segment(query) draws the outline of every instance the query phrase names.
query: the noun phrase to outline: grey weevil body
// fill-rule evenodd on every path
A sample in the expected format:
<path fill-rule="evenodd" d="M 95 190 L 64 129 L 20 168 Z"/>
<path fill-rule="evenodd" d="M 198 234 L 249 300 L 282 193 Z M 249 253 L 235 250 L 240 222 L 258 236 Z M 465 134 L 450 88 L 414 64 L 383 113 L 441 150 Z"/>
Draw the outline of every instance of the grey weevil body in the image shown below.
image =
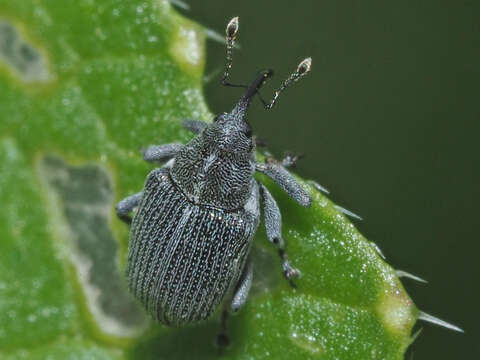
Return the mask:
<path fill-rule="evenodd" d="M 208 318 L 223 304 L 222 327 L 218 338 L 221 345 L 226 342 L 225 323 L 228 311 L 236 311 L 245 303 L 252 280 L 252 266 L 249 259 L 250 248 L 260 220 L 260 208 L 262 204 L 268 240 L 275 244 L 282 259 L 285 276 L 290 281 L 300 273 L 289 264 L 281 234 L 281 215 L 275 200 L 264 186 L 252 177 L 256 171 L 266 174 L 301 205 L 310 206 L 311 197 L 280 163 L 272 160 L 261 163 L 256 163 L 256 146 L 246 116 L 248 106 L 266 80 L 273 75 L 271 71 L 262 71 L 249 86 L 234 85 L 227 82 L 232 63 L 232 51 L 238 28 L 238 18 L 233 18 L 227 26 L 227 60 L 222 82 L 226 86 L 246 87 L 246 91 L 232 111 L 217 116 L 212 124 L 186 119 L 184 126 L 197 134 L 188 144 L 170 144 L 149 146 L 144 153 L 144 159 L 151 162 L 166 161 L 165 165 L 152 171 L 148 176 L 143 191 L 128 197 L 118 203 L 116 210 L 119 217 L 131 225 L 130 239 L 126 273 L 130 291 L 156 320 L 169 326 L 182 326 L 199 322 Z M 297 69 L 281 86 L 270 103 L 263 103 L 267 109 L 272 108 L 280 93 L 310 70 L 311 59 L 307 58 L 300 63 Z M 136 208 L 133 221 L 128 213 Z"/>

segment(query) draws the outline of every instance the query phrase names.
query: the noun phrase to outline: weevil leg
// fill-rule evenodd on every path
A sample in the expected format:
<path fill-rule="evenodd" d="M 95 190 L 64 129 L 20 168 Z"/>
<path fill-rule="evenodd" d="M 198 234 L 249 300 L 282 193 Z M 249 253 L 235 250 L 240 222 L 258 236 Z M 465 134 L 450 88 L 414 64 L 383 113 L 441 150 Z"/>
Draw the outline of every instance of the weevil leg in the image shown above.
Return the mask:
<path fill-rule="evenodd" d="M 248 259 L 241 276 L 237 284 L 232 298 L 230 304 L 226 304 L 222 312 L 220 322 L 220 326 L 219 330 L 217 334 L 216 343 L 221 350 L 229 345 L 229 340 L 227 328 L 227 322 L 229 314 L 237 312 L 245 303 L 248 297 L 249 292 L 251 287 L 253 276 L 253 267 L 252 263 L 250 259 Z"/>
<path fill-rule="evenodd" d="M 196 134 L 200 133 L 208 124 L 205 122 L 198 120 L 186 119 L 182 121 L 182 126 L 188 130 Z"/>
<path fill-rule="evenodd" d="M 216 345 L 221 353 L 230 343 L 230 342 L 227 329 L 227 320 L 229 315 L 229 311 L 227 309 L 223 309 L 221 315 L 220 321 L 220 325 L 216 338 Z"/>
<path fill-rule="evenodd" d="M 262 198 L 264 219 L 266 230 L 267 238 L 276 246 L 278 253 L 282 260 L 282 267 L 286 278 L 292 287 L 295 287 L 293 279 L 298 277 L 300 274 L 299 270 L 291 266 L 285 249 L 285 242 L 282 236 L 281 231 L 282 222 L 280 210 L 275 200 L 265 186 L 259 183 L 261 198 Z"/>
<path fill-rule="evenodd" d="M 132 220 L 132 218 L 129 214 L 138 204 L 140 202 L 143 192 L 140 192 L 133 195 L 127 197 L 119 202 L 116 206 L 116 213 L 119 219 L 128 224 L 131 224 Z"/>
<path fill-rule="evenodd" d="M 310 196 L 307 192 L 293 176 L 279 163 L 273 160 L 270 160 L 265 163 L 256 163 L 256 170 L 268 176 L 275 182 L 290 196 L 294 199 L 301 205 L 305 207 L 309 207 L 312 200 Z"/>
<path fill-rule="evenodd" d="M 241 277 L 236 287 L 230 306 L 230 310 L 233 312 L 237 312 L 245 303 L 249 293 L 251 287 L 253 276 L 253 265 L 249 258 L 246 264 Z"/>
<path fill-rule="evenodd" d="M 145 161 L 150 162 L 166 161 L 175 156 L 185 145 L 177 143 L 171 143 L 173 144 L 152 145 L 148 146 L 146 150 L 143 151 L 143 156 Z"/>

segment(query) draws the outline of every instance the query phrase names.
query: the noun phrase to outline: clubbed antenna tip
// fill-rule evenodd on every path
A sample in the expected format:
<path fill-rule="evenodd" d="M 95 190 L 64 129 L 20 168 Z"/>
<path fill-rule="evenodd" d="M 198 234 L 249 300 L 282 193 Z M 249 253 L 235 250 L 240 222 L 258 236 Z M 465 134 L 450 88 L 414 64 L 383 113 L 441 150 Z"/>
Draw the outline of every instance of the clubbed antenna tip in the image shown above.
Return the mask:
<path fill-rule="evenodd" d="M 300 62 L 295 72 L 290 75 L 283 83 L 277 91 L 275 91 L 273 99 L 268 103 L 264 103 L 264 105 L 267 110 L 273 108 L 280 94 L 297 81 L 309 72 L 311 68 L 312 60 L 310 56 Z"/>
<path fill-rule="evenodd" d="M 298 65 L 297 70 L 298 74 L 301 76 L 302 76 L 310 71 L 312 62 L 312 58 L 310 57 L 309 57 L 305 59 Z"/>
<path fill-rule="evenodd" d="M 238 17 L 234 17 L 228 23 L 225 31 L 226 33 L 226 62 L 224 70 L 224 73 L 222 78 L 221 83 L 226 86 L 234 86 L 226 81 L 229 77 L 232 65 L 233 55 L 232 53 L 239 27 Z"/>
<path fill-rule="evenodd" d="M 236 35 L 238 31 L 239 25 L 238 17 L 233 17 L 227 25 L 226 29 L 226 33 L 227 37 L 233 39 Z"/>

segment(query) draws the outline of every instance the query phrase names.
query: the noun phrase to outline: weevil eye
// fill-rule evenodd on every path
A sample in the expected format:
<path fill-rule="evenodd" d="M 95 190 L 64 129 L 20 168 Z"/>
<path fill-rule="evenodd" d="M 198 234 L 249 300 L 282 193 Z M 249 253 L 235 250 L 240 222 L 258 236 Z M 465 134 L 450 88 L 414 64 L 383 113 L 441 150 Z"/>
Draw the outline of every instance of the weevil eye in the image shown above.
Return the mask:
<path fill-rule="evenodd" d="M 228 114 L 226 113 L 222 113 L 217 115 L 216 115 L 213 120 L 213 122 L 216 122 L 221 119 L 226 115 Z"/>

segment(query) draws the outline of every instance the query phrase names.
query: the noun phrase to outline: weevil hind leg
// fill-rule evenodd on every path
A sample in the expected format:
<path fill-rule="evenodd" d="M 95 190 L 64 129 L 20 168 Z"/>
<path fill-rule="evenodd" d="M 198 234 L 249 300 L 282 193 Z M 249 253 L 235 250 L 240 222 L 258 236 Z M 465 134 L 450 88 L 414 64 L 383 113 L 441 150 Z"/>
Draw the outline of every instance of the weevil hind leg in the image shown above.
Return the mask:
<path fill-rule="evenodd" d="M 128 224 L 131 224 L 132 220 L 132 218 L 129 214 L 138 204 L 140 202 L 143 192 L 139 192 L 135 194 L 127 197 L 120 201 L 116 206 L 116 213 L 119 219 Z"/>
<path fill-rule="evenodd" d="M 188 119 L 186 119 L 182 121 L 182 126 L 186 129 L 196 134 L 200 133 L 208 124 L 206 122 L 198 120 Z"/>
<path fill-rule="evenodd" d="M 291 266 L 285 249 L 285 243 L 281 233 L 282 220 L 280 210 L 275 200 L 265 186 L 259 183 L 261 197 L 263 205 L 263 213 L 267 236 L 268 239 L 276 246 L 278 253 L 282 260 L 282 267 L 286 278 L 292 287 L 296 287 L 295 283 L 292 281 L 300 275 L 299 270 Z"/>
<path fill-rule="evenodd" d="M 305 207 L 309 207 L 312 200 L 310 196 L 307 192 L 302 186 L 285 168 L 282 164 L 270 159 L 270 160 L 265 163 L 256 163 L 256 170 L 268 176 L 276 183 L 290 196 L 294 199 L 301 205 Z"/>
<path fill-rule="evenodd" d="M 216 339 L 216 345 L 221 351 L 228 346 L 230 342 L 227 329 L 227 322 L 230 313 L 236 313 L 246 302 L 251 287 L 253 276 L 253 267 L 250 257 L 245 266 L 241 276 L 235 288 L 233 295 L 230 299 L 230 303 L 225 303 L 221 314 L 219 331 L 218 331 Z"/>

